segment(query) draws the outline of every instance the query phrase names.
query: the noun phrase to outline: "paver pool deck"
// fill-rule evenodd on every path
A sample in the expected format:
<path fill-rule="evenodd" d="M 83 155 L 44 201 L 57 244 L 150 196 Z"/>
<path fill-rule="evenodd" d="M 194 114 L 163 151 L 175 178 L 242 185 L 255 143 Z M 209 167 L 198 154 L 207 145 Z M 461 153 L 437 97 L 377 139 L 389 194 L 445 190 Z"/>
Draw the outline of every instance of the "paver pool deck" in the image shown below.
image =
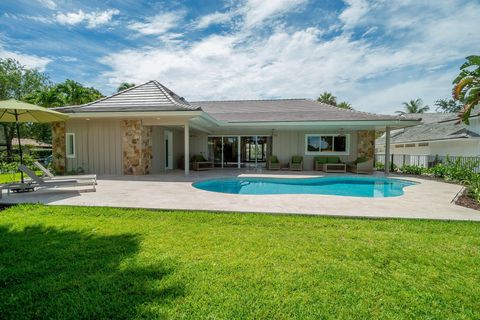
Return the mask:
<path fill-rule="evenodd" d="M 242 195 L 211 192 L 197 189 L 192 186 L 192 182 L 214 178 L 238 176 L 298 177 L 317 177 L 326 175 L 316 172 L 303 172 L 299 173 L 285 172 L 253 171 L 236 169 L 210 170 L 209 171 L 193 172 L 187 177 L 183 176 L 183 171 L 177 170 L 161 175 L 135 176 L 99 176 L 97 191 L 83 193 L 73 190 L 64 192 L 41 190 L 34 192 L 8 195 L 4 194 L 0 203 L 39 203 L 55 205 L 102 206 L 157 209 L 198 210 L 240 212 L 280 213 L 379 218 L 402 218 L 480 221 L 480 211 L 470 209 L 455 205 L 452 201 L 462 188 L 458 185 L 423 178 L 394 176 L 392 177 L 414 181 L 420 183 L 405 188 L 403 196 L 386 198 L 369 198 L 323 195 L 295 194 L 269 195 Z"/>

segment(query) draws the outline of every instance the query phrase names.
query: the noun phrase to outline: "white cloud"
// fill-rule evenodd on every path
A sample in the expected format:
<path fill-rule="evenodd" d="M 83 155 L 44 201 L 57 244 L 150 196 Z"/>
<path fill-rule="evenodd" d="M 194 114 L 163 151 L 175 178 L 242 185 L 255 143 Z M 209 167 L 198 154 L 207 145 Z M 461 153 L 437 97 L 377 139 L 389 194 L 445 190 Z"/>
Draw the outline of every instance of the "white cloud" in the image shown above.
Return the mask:
<path fill-rule="evenodd" d="M 290 12 L 301 5 L 306 3 L 306 0 L 277 0 L 273 1 L 257 0 L 248 0 L 243 7 L 238 10 L 244 15 L 244 25 L 247 29 L 258 25 L 268 19 Z"/>
<path fill-rule="evenodd" d="M 202 16 L 195 24 L 195 28 L 200 29 L 204 29 L 210 26 L 211 25 L 217 24 L 221 24 L 229 21 L 232 19 L 233 15 L 231 12 L 227 12 L 223 13 L 219 12 L 214 12 L 214 13 Z"/>
<path fill-rule="evenodd" d="M 243 3 L 231 8 L 225 12 L 215 12 L 201 17 L 195 22 L 194 27 L 198 29 L 204 29 L 211 25 L 225 23 L 231 21 L 236 17 L 240 18 L 242 21 L 241 27 L 247 30 L 258 26 L 267 21 L 281 16 L 287 13 L 290 13 L 296 9 L 307 3 L 308 0 L 277 0 L 273 1 L 255 0 L 245 0 Z"/>
<path fill-rule="evenodd" d="M 367 13 L 369 10 L 369 6 L 367 0 L 343 0 L 347 4 L 347 8 L 340 14 L 339 18 L 343 23 L 345 29 L 350 29 L 359 24 L 362 19 Z"/>
<path fill-rule="evenodd" d="M 255 33 L 244 32 L 245 28 L 259 27 L 280 14 L 296 8 L 291 2 L 285 2 L 283 9 L 264 8 L 255 13 L 244 11 L 244 26 L 227 34 L 209 36 L 188 45 L 184 43 L 119 51 L 103 57 L 101 61 L 112 69 L 102 75 L 113 87 L 125 79 L 138 83 L 153 79 L 163 82 L 179 94 L 190 99 L 220 99 L 285 97 L 305 97 L 314 98 L 324 90 L 332 91 L 343 100 L 347 100 L 360 110 L 391 113 L 399 109 L 403 101 L 419 97 L 431 105 L 435 99 L 447 97 L 450 93 L 454 69 L 441 66 L 461 63 L 464 57 L 479 50 L 480 34 L 473 31 L 479 28 L 480 4 L 474 2 L 461 5 L 461 9 L 452 10 L 432 4 L 427 18 L 418 17 L 418 7 L 409 11 L 407 0 L 399 4 L 385 3 L 372 6 L 360 13 L 351 11 L 351 5 L 338 17 L 343 20 L 340 34 L 333 38 L 323 38 L 323 31 L 318 27 L 303 28 L 292 32 L 292 28 L 277 27 L 270 35 L 262 37 Z M 400 10 L 406 18 L 421 19 L 423 23 L 410 25 L 401 38 L 386 42 L 353 37 L 350 27 L 361 24 L 365 29 L 361 33 L 388 34 L 396 27 L 391 21 L 396 20 Z M 377 28 L 371 29 L 374 23 Z"/>
<path fill-rule="evenodd" d="M 57 4 L 52 0 L 37 0 L 40 4 L 48 8 L 49 9 L 53 10 L 57 8 Z"/>
<path fill-rule="evenodd" d="M 82 22 L 86 19 L 86 13 L 81 10 L 77 11 L 79 12 L 59 13 L 56 15 L 56 19 L 60 24 L 69 25 L 75 25 Z"/>
<path fill-rule="evenodd" d="M 23 65 L 27 66 L 29 68 L 34 68 L 40 71 L 45 71 L 47 64 L 52 61 L 50 58 L 37 56 L 38 55 L 25 54 L 18 51 L 12 51 L 4 48 L 0 42 L 0 58 L 10 58 L 14 59 L 18 61 Z"/>
<path fill-rule="evenodd" d="M 178 25 L 185 14 L 182 12 L 166 12 L 168 13 L 163 13 L 147 18 L 145 22 L 134 22 L 129 24 L 128 28 L 137 32 L 143 35 L 161 35 L 166 33 L 170 30 Z"/>
<path fill-rule="evenodd" d="M 391 113 L 395 111 L 403 109 L 402 102 L 421 97 L 430 107 L 432 111 L 435 109 L 433 102 L 438 99 L 450 97 L 451 87 L 450 83 L 455 76 L 457 72 L 456 70 L 450 70 L 440 75 L 435 74 L 431 75 L 426 75 L 422 78 L 404 79 L 404 81 L 395 83 L 380 90 L 366 86 L 352 95 L 357 105 L 362 106 L 370 110 L 374 110 L 379 113 Z"/>
<path fill-rule="evenodd" d="M 58 23 L 65 25 L 76 25 L 81 23 L 86 22 L 88 28 L 94 28 L 98 26 L 106 24 L 110 22 L 114 15 L 118 15 L 120 13 L 118 9 L 109 9 L 104 11 L 100 11 L 84 12 L 83 10 L 79 10 L 76 12 L 58 13 L 55 18 Z"/>

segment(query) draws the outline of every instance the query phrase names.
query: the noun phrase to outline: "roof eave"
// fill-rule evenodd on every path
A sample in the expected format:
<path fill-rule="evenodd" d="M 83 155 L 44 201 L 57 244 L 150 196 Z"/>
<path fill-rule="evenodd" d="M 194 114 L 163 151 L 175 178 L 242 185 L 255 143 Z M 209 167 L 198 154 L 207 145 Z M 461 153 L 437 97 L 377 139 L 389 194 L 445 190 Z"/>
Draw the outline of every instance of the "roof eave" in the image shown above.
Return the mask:
<path fill-rule="evenodd" d="M 316 125 L 328 125 L 335 126 L 339 125 L 348 126 L 356 126 L 360 124 L 365 125 L 380 126 L 403 127 L 407 127 L 419 125 L 420 121 L 402 120 L 388 120 L 380 119 L 378 120 L 321 120 L 299 121 L 237 121 L 233 122 L 225 121 L 221 121 L 222 125 L 235 126 L 248 126 L 252 127 L 273 124 L 280 126 L 303 125 L 307 126 Z"/>
<path fill-rule="evenodd" d="M 111 112 L 86 112 L 66 113 L 72 118 L 128 118 L 133 118 L 131 117 L 140 118 L 148 117 L 171 116 L 201 116 L 204 111 L 198 110 L 180 110 L 182 111 L 175 110 L 170 111 L 133 111 Z"/>

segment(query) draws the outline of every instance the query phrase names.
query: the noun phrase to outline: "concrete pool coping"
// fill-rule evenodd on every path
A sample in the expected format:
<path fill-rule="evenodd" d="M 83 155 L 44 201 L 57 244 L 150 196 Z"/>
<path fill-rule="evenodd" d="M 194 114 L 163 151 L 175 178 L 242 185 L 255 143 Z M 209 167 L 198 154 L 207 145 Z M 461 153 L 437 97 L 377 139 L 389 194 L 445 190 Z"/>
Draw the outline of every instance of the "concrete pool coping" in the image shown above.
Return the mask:
<path fill-rule="evenodd" d="M 343 196 L 301 194 L 253 195 L 226 194 L 201 190 L 192 186 L 193 182 L 208 179 L 234 177 L 263 177 L 300 178 L 330 176 L 345 176 L 345 174 L 327 174 L 311 171 L 298 172 L 272 171 L 257 171 L 237 169 L 220 169 L 208 171 L 194 172 L 186 178 L 181 170 L 176 170 L 160 175 L 136 176 L 103 176 L 98 178 L 97 192 L 78 193 L 78 190 L 68 190 L 64 192 L 41 190 L 31 193 L 4 195 L 1 204 L 38 203 L 52 205 L 95 206 L 175 210 L 193 210 L 231 212 L 243 212 L 299 214 L 352 217 L 429 219 L 444 220 L 461 220 L 480 221 L 480 211 L 458 206 L 451 202 L 461 190 L 463 186 L 417 177 L 393 175 L 389 177 L 417 182 L 418 184 L 406 187 L 402 196 L 385 198 L 367 198 Z M 384 175 L 378 174 L 375 176 L 384 177 Z"/>

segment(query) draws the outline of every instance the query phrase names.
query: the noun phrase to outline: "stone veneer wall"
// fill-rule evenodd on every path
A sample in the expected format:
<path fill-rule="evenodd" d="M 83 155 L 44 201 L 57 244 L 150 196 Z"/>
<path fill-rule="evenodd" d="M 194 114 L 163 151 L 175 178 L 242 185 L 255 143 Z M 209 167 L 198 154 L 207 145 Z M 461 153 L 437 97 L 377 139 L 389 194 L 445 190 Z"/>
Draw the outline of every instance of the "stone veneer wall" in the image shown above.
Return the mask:
<path fill-rule="evenodd" d="M 366 130 L 364 131 L 358 131 L 357 157 L 366 157 L 370 159 L 374 159 L 375 143 L 375 131 L 373 130 Z"/>
<path fill-rule="evenodd" d="M 52 122 L 52 146 L 53 164 L 54 170 L 58 173 L 65 173 L 66 169 L 66 134 L 65 122 Z"/>
<path fill-rule="evenodd" d="M 141 120 L 122 120 L 122 143 L 123 171 L 125 175 L 140 175 L 149 174 L 150 172 L 152 161 L 152 126 L 143 126 Z"/>

